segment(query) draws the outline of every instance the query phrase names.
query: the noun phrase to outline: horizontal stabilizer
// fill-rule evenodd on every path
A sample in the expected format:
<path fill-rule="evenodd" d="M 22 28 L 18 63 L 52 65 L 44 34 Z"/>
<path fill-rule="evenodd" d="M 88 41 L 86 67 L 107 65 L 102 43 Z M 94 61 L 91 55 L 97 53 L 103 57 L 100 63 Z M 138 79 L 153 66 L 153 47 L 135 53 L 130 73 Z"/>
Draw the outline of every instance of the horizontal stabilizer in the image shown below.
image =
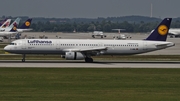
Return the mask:
<path fill-rule="evenodd" d="M 156 47 L 159 48 L 165 48 L 173 46 L 175 46 L 175 44 L 173 43 L 164 43 L 162 44 L 157 44 Z"/>

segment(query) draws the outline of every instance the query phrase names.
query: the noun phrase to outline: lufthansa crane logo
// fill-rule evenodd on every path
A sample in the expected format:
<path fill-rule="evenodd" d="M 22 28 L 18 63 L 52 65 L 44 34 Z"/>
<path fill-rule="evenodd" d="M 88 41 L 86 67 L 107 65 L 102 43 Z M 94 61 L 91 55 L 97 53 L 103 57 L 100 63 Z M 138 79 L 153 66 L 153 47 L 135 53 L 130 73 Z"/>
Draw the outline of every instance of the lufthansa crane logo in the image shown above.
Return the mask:
<path fill-rule="evenodd" d="M 25 23 L 26 26 L 30 26 L 30 22 L 28 21 L 26 22 Z"/>
<path fill-rule="evenodd" d="M 160 25 L 158 28 L 158 33 L 161 35 L 166 35 L 168 33 L 168 29 L 166 25 Z"/>

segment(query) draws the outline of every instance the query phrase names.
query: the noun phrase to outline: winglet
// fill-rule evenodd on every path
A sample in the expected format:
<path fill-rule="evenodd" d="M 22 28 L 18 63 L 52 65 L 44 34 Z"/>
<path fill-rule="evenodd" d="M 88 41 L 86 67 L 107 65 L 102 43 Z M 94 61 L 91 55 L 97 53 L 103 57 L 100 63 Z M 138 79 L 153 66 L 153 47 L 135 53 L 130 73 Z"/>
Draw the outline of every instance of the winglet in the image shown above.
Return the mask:
<path fill-rule="evenodd" d="M 166 41 L 168 32 L 169 30 L 172 18 L 165 18 L 158 26 L 145 40 L 160 41 Z"/>
<path fill-rule="evenodd" d="M 27 19 L 20 28 L 21 29 L 28 29 L 30 27 L 32 19 Z"/>

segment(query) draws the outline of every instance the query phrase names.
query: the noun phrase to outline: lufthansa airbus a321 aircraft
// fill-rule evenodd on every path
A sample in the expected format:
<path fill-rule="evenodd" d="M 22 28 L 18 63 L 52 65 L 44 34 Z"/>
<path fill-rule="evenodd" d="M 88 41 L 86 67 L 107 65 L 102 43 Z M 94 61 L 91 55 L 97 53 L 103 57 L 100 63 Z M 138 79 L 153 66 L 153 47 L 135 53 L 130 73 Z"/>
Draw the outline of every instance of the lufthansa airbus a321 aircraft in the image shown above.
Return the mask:
<path fill-rule="evenodd" d="M 8 52 L 17 54 L 21 54 L 23 55 L 22 62 L 25 62 L 25 55 L 28 54 L 57 54 L 62 55 L 65 59 L 70 60 L 80 60 L 85 59 L 85 62 L 93 62 L 93 60 L 90 56 L 105 55 L 128 55 L 144 53 L 162 49 L 176 45 L 172 42 L 166 42 L 167 35 L 171 22 L 172 18 L 165 18 L 150 35 L 146 39 L 140 40 L 106 40 L 98 39 L 100 40 L 90 39 L 22 39 L 14 41 L 5 47 L 4 50 Z"/>

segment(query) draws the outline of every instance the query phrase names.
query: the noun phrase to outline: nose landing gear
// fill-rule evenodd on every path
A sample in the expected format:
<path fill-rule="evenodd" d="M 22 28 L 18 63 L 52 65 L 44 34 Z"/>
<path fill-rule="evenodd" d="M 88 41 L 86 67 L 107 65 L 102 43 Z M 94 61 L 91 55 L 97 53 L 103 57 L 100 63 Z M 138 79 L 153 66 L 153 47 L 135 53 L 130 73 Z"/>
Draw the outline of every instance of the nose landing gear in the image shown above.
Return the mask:
<path fill-rule="evenodd" d="M 25 62 L 25 58 L 26 54 L 24 54 L 22 55 L 23 59 L 22 57 L 22 62 Z"/>

